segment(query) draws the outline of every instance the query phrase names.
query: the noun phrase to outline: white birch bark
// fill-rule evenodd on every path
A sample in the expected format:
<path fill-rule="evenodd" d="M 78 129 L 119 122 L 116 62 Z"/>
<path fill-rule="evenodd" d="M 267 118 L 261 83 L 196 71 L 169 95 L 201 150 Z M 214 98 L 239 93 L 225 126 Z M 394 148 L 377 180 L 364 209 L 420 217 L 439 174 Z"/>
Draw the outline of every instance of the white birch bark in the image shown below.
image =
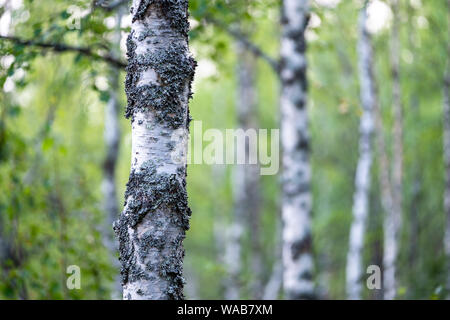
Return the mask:
<path fill-rule="evenodd" d="M 443 89 L 443 116 L 444 124 L 443 143 L 444 155 L 445 177 L 444 206 L 444 210 L 446 222 L 444 241 L 444 245 L 447 267 L 447 280 L 446 278 L 447 299 L 450 299 L 450 0 L 448 0 L 447 3 L 448 28 L 447 51 L 447 64 Z"/>
<path fill-rule="evenodd" d="M 359 24 L 358 59 L 360 79 L 360 96 L 363 112 L 360 120 L 359 137 L 359 156 L 355 178 L 355 189 L 353 199 L 353 219 L 350 231 L 346 270 L 346 286 L 348 299 L 361 299 L 363 268 L 363 257 L 362 255 L 366 230 L 366 223 L 369 212 L 369 194 L 371 182 L 372 148 L 372 141 L 374 126 L 374 118 L 373 114 L 376 101 L 375 87 L 373 73 L 373 51 L 370 36 L 366 27 L 367 17 L 367 2 L 360 11 Z"/>
<path fill-rule="evenodd" d="M 391 68 L 393 84 L 392 92 L 393 96 L 393 111 L 394 117 L 393 138 L 392 177 L 392 211 L 387 211 L 384 226 L 384 246 L 383 269 L 383 281 L 384 299 L 390 300 L 395 298 L 397 289 L 396 272 L 396 262 L 398 254 L 399 239 L 399 231 L 401 226 L 402 208 L 402 187 L 403 165 L 403 115 L 401 99 L 401 91 L 399 73 L 400 64 L 399 49 L 399 13 L 398 15 L 399 5 L 398 0 L 391 0 L 391 5 L 393 12 L 393 23 L 391 45 Z"/>
<path fill-rule="evenodd" d="M 241 243 L 244 230 L 243 225 L 246 222 L 235 214 L 232 224 L 228 227 L 227 231 L 224 257 L 227 274 L 224 284 L 225 288 L 224 297 L 227 300 L 235 300 L 240 299 L 242 282 L 241 278 L 242 268 L 242 247 Z"/>
<path fill-rule="evenodd" d="M 186 182 L 186 158 L 189 118 L 188 101 L 191 93 L 190 88 L 196 64 L 189 53 L 188 42 L 188 0 L 171 1 L 167 0 L 133 0 L 132 9 L 132 29 L 127 41 L 128 55 L 127 77 L 125 83 L 128 102 L 126 115 L 132 119 L 132 153 L 130 178 L 127 186 L 125 207 L 114 227 L 119 238 L 122 281 L 124 299 L 183 299 L 183 262 L 184 254 L 183 243 L 185 232 L 189 227 L 190 210 L 187 203 Z M 174 140 L 174 133 L 178 138 Z"/>
<path fill-rule="evenodd" d="M 292 299 L 313 298 L 315 294 L 315 288 L 313 276 L 314 262 L 313 264 L 311 233 L 311 221 L 310 217 L 312 203 L 311 190 L 310 141 L 308 125 L 307 105 L 307 89 L 306 68 L 307 70 L 305 31 L 309 18 L 309 0 L 283 0 L 282 5 L 282 35 L 280 51 L 281 57 L 280 73 L 281 83 L 281 95 L 280 99 L 281 117 L 282 168 L 282 210 L 283 230 L 282 234 L 283 242 L 283 282 L 285 298 Z"/>

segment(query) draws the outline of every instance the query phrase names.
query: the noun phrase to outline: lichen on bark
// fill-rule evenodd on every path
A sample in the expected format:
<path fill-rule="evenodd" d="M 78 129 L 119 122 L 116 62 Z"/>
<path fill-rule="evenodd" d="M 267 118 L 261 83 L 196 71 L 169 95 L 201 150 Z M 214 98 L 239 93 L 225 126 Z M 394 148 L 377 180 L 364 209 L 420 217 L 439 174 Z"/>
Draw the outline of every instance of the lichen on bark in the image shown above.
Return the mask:
<path fill-rule="evenodd" d="M 151 108 L 153 108 L 159 121 L 166 121 L 174 128 L 180 127 L 183 123 L 182 104 L 180 100 L 180 94 L 182 94 L 187 80 L 192 79 L 195 69 L 196 64 L 193 58 L 185 54 L 186 49 L 182 44 L 174 43 L 173 46 L 162 48 L 156 52 L 149 52 L 139 55 L 135 54 L 136 46 L 132 39 L 133 35 L 133 30 L 127 42 L 129 63 L 127 67 L 126 88 L 128 99 L 128 103 L 125 114 L 127 118 L 133 117 L 133 113 L 137 110 L 143 110 L 149 107 L 148 101 L 151 101 Z M 150 83 L 142 86 L 138 86 L 141 73 L 153 69 L 157 76 L 157 83 Z M 189 88 L 189 98 L 192 92 Z"/>
<path fill-rule="evenodd" d="M 186 189 L 186 162 L 180 164 L 172 154 L 185 149 L 188 131 L 184 130 L 185 139 L 175 141 L 171 138 L 178 128 L 187 129 L 190 121 L 188 105 L 196 63 L 189 53 L 187 32 L 189 27 L 187 10 L 188 0 L 133 0 L 132 12 L 132 29 L 127 40 L 127 51 L 128 61 L 125 88 L 128 100 L 128 104 L 125 115 L 132 121 L 132 158 L 131 171 L 125 194 L 124 209 L 114 228 L 119 240 L 122 281 L 125 299 L 183 299 L 183 260 L 184 256 L 183 241 L 189 226 L 190 211 Z"/>

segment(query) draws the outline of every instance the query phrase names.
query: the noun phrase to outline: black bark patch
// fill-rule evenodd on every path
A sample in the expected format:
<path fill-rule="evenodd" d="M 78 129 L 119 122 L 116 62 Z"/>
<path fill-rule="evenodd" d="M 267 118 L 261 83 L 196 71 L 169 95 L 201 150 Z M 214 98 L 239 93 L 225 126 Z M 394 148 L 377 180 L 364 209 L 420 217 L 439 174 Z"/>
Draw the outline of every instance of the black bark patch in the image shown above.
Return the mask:
<path fill-rule="evenodd" d="M 309 234 L 308 234 L 301 239 L 293 243 L 291 247 L 291 253 L 293 260 L 297 260 L 300 256 L 301 255 L 307 253 L 311 253 L 312 245 L 311 235 Z"/>

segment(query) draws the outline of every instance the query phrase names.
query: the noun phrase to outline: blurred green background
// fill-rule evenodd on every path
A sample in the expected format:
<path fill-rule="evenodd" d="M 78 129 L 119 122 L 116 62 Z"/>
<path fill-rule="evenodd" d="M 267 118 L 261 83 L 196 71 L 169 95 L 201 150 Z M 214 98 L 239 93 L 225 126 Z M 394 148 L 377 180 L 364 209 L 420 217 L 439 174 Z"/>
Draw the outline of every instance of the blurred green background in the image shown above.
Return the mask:
<path fill-rule="evenodd" d="M 105 105 L 109 97 L 106 78 L 111 66 L 101 60 L 79 54 L 27 46 L 0 39 L 0 214 L 1 236 L 8 244 L 8 252 L 0 263 L 0 299 L 110 299 L 117 273 L 102 242 L 101 229 L 106 216 L 102 208 L 102 165 L 105 154 L 103 135 Z M 307 32 L 309 69 L 309 111 L 312 137 L 313 197 L 313 238 L 317 285 L 324 298 L 345 299 L 345 268 L 358 147 L 358 128 L 361 113 L 356 51 L 357 35 L 357 15 L 363 1 L 351 0 L 311 1 L 312 18 Z M 398 266 L 399 286 L 398 297 L 418 299 L 442 298 L 446 274 L 443 240 L 445 220 L 443 209 L 444 172 L 442 149 L 442 82 L 447 56 L 447 8 L 445 0 L 402 0 L 401 5 L 401 80 L 404 111 L 404 205 Z M 204 20 L 205 15 L 211 15 L 229 25 L 251 22 L 251 39 L 272 56 L 277 58 L 279 42 L 279 0 L 255 0 L 244 7 L 241 2 L 191 0 L 191 48 L 199 64 L 194 85 L 194 95 L 190 108 L 193 119 L 203 121 L 203 128 L 235 128 L 236 60 L 234 41 L 227 33 Z M 233 214 L 232 166 L 217 167 L 191 164 L 188 173 L 188 194 L 193 215 L 185 243 L 186 298 L 223 299 L 223 284 L 226 274 L 217 237 L 231 221 Z M 10 1 L 0 0 L 0 33 L 38 41 L 89 46 L 101 53 L 110 49 L 115 13 L 99 8 L 93 9 L 91 1 L 69 0 Z M 392 127 L 389 40 L 392 14 L 386 1 L 374 0 L 370 23 L 375 49 L 375 72 L 385 128 Z M 279 176 L 262 176 L 262 203 L 263 281 L 268 282 L 276 259 L 277 225 L 279 218 Z M 260 128 L 279 128 L 278 82 L 275 74 L 263 60 L 257 60 L 258 114 Z M 383 220 L 375 153 L 369 215 L 363 265 L 382 264 Z M 119 161 L 117 169 L 118 203 L 120 209 L 130 168 L 131 130 L 129 121 L 119 114 L 122 132 Z M 67 290 L 66 267 L 77 264 L 82 271 L 81 290 Z M 250 298 L 251 271 L 248 262 L 249 244 L 244 242 L 243 298 Z M 125 72 L 121 71 L 119 88 L 122 112 L 126 102 L 123 86 Z M 123 42 L 131 27 L 127 15 L 122 22 Z M 380 298 L 376 290 L 364 292 L 364 299 Z M 387 130 L 385 137 L 390 151 L 391 131 Z M 78 20 L 73 11 L 81 14 Z"/>

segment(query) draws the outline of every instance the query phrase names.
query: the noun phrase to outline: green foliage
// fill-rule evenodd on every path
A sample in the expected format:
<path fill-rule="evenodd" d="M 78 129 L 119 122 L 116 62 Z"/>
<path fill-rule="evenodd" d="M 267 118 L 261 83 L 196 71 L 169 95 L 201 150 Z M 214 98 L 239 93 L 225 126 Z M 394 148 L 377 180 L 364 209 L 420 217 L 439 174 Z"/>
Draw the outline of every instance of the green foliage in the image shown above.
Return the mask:
<path fill-rule="evenodd" d="M 101 183 L 104 152 L 103 131 L 103 109 L 109 97 L 108 90 L 97 83 L 107 77 L 110 69 L 109 64 L 75 53 L 55 53 L 51 50 L 0 40 L 0 202 L 0 239 L 6 239 L 8 256 L 0 262 L 0 298 L 61 299 L 106 299 L 111 297 L 112 285 L 116 272 L 103 245 L 100 230 L 105 218 L 101 205 Z M 308 29 L 309 106 L 312 141 L 313 191 L 313 236 L 318 285 L 329 298 L 345 298 L 345 268 L 358 147 L 358 128 L 361 115 L 356 47 L 357 37 L 357 17 L 360 1 L 346 0 L 331 8 L 312 3 L 313 18 L 321 23 Z M 401 75 L 405 121 L 404 226 L 402 230 L 398 293 L 400 298 L 443 299 L 446 271 L 443 244 L 443 215 L 442 100 L 441 89 L 447 46 L 445 1 L 421 1 L 417 8 L 404 1 L 401 8 Z M 234 29 L 244 31 L 253 42 L 274 58 L 278 56 L 279 23 L 278 0 L 190 0 L 190 11 L 192 22 L 191 45 L 199 62 L 191 107 L 193 120 L 202 120 L 204 128 L 231 128 L 236 126 L 235 101 L 235 41 L 221 28 L 207 20 L 211 17 Z M 187 232 L 185 270 L 189 289 L 186 295 L 212 299 L 223 297 L 223 281 L 225 273 L 215 233 L 218 220 L 223 222 L 218 229 L 224 232 L 233 212 L 232 167 L 213 167 L 205 165 L 190 165 L 188 177 L 189 204 L 192 210 L 191 229 Z M 115 13 L 92 8 L 91 1 L 74 0 L 25 0 L 23 7 L 14 12 L 10 34 L 37 41 L 92 48 L 100 54 L 110 52 L 112 27 L 106 22 Z M 262 177 L 263 205 L 262 221 L 264 257 L 264 281 L 268 281 L 275 259 L 276 227 L 280 202 L 278 176 Z M 373 36 L 376 59 L 375 70 L 388 147 L 391 148 L 392 101 L 389 47 L 390 28 L 386 27 Z M 375 154 L 370 202 L 370 216 L 365 246 L 364 265 L 381 264 L 383 237 L 377 158 Z M 278 128 L 278 78 L 264 61 L 258 61 L 259 122 L 261 128 Z M 131 143 L 129 122 L 122 118 L 122 137 L 117 178 L 120 203 L 128 179 Z M 66 290 L 66 266 L 74 264 L 82 269 L 82 290 Z M 250 248 L 244 247 L 244 294 L 249 297 L 249 283 L 252 276 L 248 261 Z M 83 13 L 77 28 L 73 28 L 74 6 Z M 379 293 L 366 291 L 365 298 L 376 298 Z M 125 96 L 121 87 L 120 101 L 125 105 Z"/>

